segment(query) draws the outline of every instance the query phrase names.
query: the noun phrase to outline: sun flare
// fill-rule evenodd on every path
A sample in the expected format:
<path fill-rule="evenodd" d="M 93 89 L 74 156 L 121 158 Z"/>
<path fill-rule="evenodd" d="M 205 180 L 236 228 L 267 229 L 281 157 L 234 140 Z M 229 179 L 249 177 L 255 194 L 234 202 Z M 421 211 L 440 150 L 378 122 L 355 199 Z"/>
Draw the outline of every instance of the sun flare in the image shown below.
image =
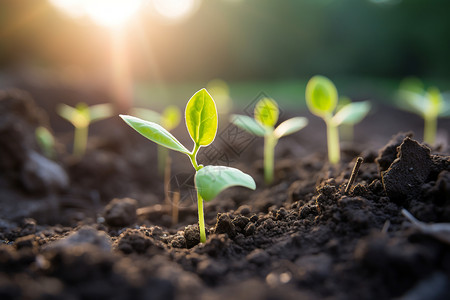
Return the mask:
<path fill-rule="evenodd" d="M 153 4 L 156 11 L 159 15 L 167 19 L 175 21 L 182 20 L 187 18 L 196 12 L 199 6 L 200 2 L 199 0 L 153 0 Z"/>
<path fill-rule="evenodd" d="M 65 13 L 72 17 L 80 17 L 87 16 L 100 25 L 108 27 L 117 27 L 122 25 L 125 23 L 138 11 L 142 4 L 143 0 L 49 0 L 53 5 Z"/>

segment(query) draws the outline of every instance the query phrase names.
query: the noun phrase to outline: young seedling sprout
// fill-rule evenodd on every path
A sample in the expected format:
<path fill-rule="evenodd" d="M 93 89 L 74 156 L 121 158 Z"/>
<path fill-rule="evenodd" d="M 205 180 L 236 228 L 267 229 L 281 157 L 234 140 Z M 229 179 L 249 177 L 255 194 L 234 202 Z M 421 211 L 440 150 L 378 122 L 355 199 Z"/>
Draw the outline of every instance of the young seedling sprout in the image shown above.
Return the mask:
<path fill-rule="evenodd" d="M 278 104 L 273 99 L 267 98 L 262 98 L 256 105 L 254 111 L 254 119 L 248 116 L 240 115 L 231 115 L 231 122 L 240 128 L 256 136 L 264 137 L 264 176 L 266 184 L 270 184 L 273 182 L 274 164 L 274 150 L 277 143 L 280 138 L 298 131 L 307 125 L 308 121 L 305 117 L 295 117 L 283 122 L 276 128 L 274 127 L 278 120 L 279 114 Z"/>
<path fill-rule="evenodd" d="M 55 154 L 55 140 L 53 135 L 47 128 L 43 126 L 40 126 L 36 128 L 35 133 L 36 141 L 46 157 L 51 159 L 54 158 Z"/>
<path fill-rule="evenodd" d="M 75 128 L 73 150 L 73 154 L 78 157 L 83 156 L 86 150 L 88 137 L 88 128 L 91 123 L 107 118 L 113 115 L 113 110 L 111 104 L 101 104 L 90 106 L 84 103 L 78 103 L 75 108 L 64 104 L 60 104 L 57 109 L 58 114 L 65 119 L 71 123 Z"/>
<path fill-rule="evenodd" d="M 178 208 L 177 204 L 179 197 L 179 192 L 174 192 L 171 200 L 170 193 L 171 163 L 171 159 L 167 148 L 157 144 L 157 151 L 158 171 L 160 175 L 164 177 L 164 191 L 166 204 L 172 211 L 172 222 L 174 226 L 178 221 Z M 145 108 L 134 108 L 130 110 L 131 114 L 145 120 L 160 124 L 164 128 L 169 132 L 176 128 L 179 124 L 181 119 L 181 111 L 177 106 L 169 105 L 161 114 L 152 110 Z"/>
<path fill-rule="evenodd" d="M 156 123 L 140 119 L 132 116 L 124 115 L 119 115 L 126 123 L 142 135 L 154 142 L 164 147 L 186 154 L 189 158 L 196 172 L 194 180 L 197 193 L 198 214 L 199 220 L 200 242 L 205 242 L 206 238 L 204 217 L 203 210 L 203 201 L 209 201 L 216 197 L 223 190 L 232 186 L 242 186 L 252 189 L 256 188 L 255 182 L 251 176 L 237 169 L 223 166 L 208 166 L 198 165 L 196 157 L 200 148 L 211 144 L 214 140 L 216 135 L 218 124 L 217 111 L 215 103 L 213 99 L 205 89 L 201 89 L 193 95 L 187 104 L 185 111 L 186 126 L 190 136 L 194 143 L 193 149 L 191 152 L 163 127 Z"/>
<path fill-rule="evenodd" d="M 311 78 L 306 87 L 306 102 L 309 109 L 312 113 L 324 119 L 327 126 L 327 141 L 329 162 L 334 165 L 340 162 L 340 150 L 338 126 L 342 124 L 355 124 L 361 121 L 367 114 L 370 110 L 371 106 L 369 101 L 355 102 L 344 105 L 336 114 L 333 114 L 337 104 L 338 94 L 335 85 L 326 77 L 317 75 Z"/>
<path fill-rule="evenodd" d="M 400 108 L 417 114 L 424 119 L 424 136 L 423 138 L 424 142 L 430 145 L 434 145 L 435 143 L 437 128 L 437 121 L 439 117 L 450 117 L 450 99 L 444 99 L 438 88 L 432 86 L 425 91 L 422 84 L 419 80 L 411 79 L 406 79 L 401 85 L 399 92 L 399 98 L 397 102 L 398 107 Z"/>

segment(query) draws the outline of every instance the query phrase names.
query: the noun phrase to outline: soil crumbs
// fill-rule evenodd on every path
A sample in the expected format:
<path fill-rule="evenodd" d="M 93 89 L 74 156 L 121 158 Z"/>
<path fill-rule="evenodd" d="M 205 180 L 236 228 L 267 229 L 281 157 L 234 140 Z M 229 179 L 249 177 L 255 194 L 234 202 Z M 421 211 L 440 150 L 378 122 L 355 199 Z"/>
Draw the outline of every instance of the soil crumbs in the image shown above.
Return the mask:
<path fill-rule="evenodd" d="M 107 174 L 101 179 L 110 181 L 99 188 L 100 197 L 88 193 L 90 182 L 72 186 L 53 180 L 31 180 L 28 186 L 31 193 L 41 195 L 40 209 L 28 208 L 30 196 L 16 192 L 15 186 L 23 187 L 25 163 L 19 163 L 17 148 L 29 158 L 34 145 L 18 144 L 15 151 L 8 148 L 1 155 L 14 155 L 14 166 L 4 165 L 3 170 L 20 170 L 11 174 L 13 181 L 1 177 L 0 186 L 7 196 L 2 196 L 1 207 L 17 200 L 14 207 L 26 211 L 21 214 L 12 211 L 10 217 L 3 212 L 0 221 L 0 299 L 291 299 L 448 299 L 450 292 L 450 244 L 414 227 L 401 213 L 403 207 L 421 221 L 429 223 L 450 223 L 450 159 L 445 153 L 431 154 L 430 149 L 414 140 L 409 134 L 398 134 L 380 151 L 365 151 L 361 155 L 364 159 L 355 183 L 348 193 L 344 193 L 356 159 L 349 158 L 339 166 L 332 167 L 323 163 L 323 157 L 314 155 L 304 158 L 277 161 L 277 172 L 282 178 L 270 187 L 264 187 L 260 167 L 248 171 L 256 178 L 259 188 L 254 193 L 240 189 L 231 189 L 206 206 L 206 223 L 210 224 L 206 243 L 200 245 L 195 208 L 180 210 L 180 227 L 167 225 L 168 209 L 150 198 L 144 201 L 139 197 L 112 199 L 109 204 L 94 199 L 109 197 L 116 178 Z M 123 153 L 112 159 L 103 158 L 105 151 L 87 157 L 100 157 L 104 165 L 114 161 L 112 168 L 125 169 L 125 177 L 134 176 L 125 167 L 130 164 L 137 171 L 135 160 L 119 160 Z M 63 168 L 71 179 L 83 173 L 83 168 L 96 169 L 93 165 L 63 161 Z M 27 127 L 8 126 L 4 118 L 0 131 L 12 130 L 18 135 L 26 135 Z M 72 198 L 89 200 L 76 204 Z M 87 213 L 101 209 L 99 215 Z M 141 187 L 137 174 L 135 186 Z M 42 217 L 44 211 L 52 217 Z"/>

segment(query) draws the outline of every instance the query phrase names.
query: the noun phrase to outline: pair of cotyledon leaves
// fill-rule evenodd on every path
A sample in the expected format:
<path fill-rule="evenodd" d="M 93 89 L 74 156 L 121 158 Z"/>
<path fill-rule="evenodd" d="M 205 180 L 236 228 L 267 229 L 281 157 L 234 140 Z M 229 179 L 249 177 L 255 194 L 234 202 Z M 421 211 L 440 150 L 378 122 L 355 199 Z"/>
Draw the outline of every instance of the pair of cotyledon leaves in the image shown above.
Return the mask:
<path fill-rule="evenodd" d="M 193 95 L 187 104 L 185 111 L 186 126 L 190 136 L 197 147 L 207 146 L 213 142 L 217 133 L 218 123 L 216 104 L 206 89 L 202 89 Z M 210 201 L 223 190 L 232 186 L 243 186 L 251 189 L 255 189 L 256 185 L 252 177 L 235 168 L 220 166 L 205 166 L 198 169 L 195 175 L 195 184 L 198 192 L 205 201 Z M 142 135 L 152 141 L 167 148 L 192 156 L 193 154 L 168 131 L 159 124 L 134 117 L 126 115 L 121 115 L 121 118 L 130 126 Z"/>
<path fill-rule="evenodd" d="M 113 115 L 113 110 L 111 104 L 101 104 L 90 106 L 84 103 L 77 103 L 76 107 L 72 107 L 65 104 L 60 104 L 57 109 L 58 114 L 73 124 L 77 128 L 87 127 L 90 123 L 104 119 Z"/>
<path fill-rule="evenodd" d="M 256 105 L 254 111 L 254 119 L 248 116 L 240 115 L 232 115 L 231 120 L 235 125 L 257 136 L 273 135 L 277 139 L 295 132 L 306 126 L 308 122 L 306 118 L 302 117 L 295 117 L 281 123 L 275 130 L 274 127 L 278 120 L 279 114 L 278 104 L 273 100 L 269 98 L 262 98 Z"/>
<path fill-rule="evenodd" d="M 367 114 L 370 110 L 371 106 L 369 101 L 356 102 L 347 104 L 337 111 L 337 112 L 333 117 L 333 112 L 336 108 L 338 101 L 338 93 L 336 88 L 332 81 L 325 77 L 319 75 L 311 78 L 306 87 L 306 102 L 308 107 L 312 113 L 326 120 L 334 126 L 338 126 L 341 124 L 346 124 L 353 125 L 361 121 Z"/>
<path fill-rule="evenodd" d="M 398 106 L 403 109 L 418 114 L 424 118 L 429 117 L 450 117 L 450 94 L 441 94 L 439 90 L 435 87 L 431 87 L 426 91 L 420 88 L 416 89 L 406 88 L 400 89 L 399 94 L 400 98 L 397 102 Z"/>

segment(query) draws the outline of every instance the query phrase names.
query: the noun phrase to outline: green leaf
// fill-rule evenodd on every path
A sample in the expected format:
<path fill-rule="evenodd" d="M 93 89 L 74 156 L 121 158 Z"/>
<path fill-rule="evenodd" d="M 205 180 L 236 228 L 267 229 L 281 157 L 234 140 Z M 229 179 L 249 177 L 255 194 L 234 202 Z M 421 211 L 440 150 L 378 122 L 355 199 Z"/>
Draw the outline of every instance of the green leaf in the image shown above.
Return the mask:
<path fill-rule="evenodd" d="M 368 113 L 371 109 L 371 105 L 369 101 L 358 102 L 350 103 L 342 107 L 336 114 L 332 119 L 332 122 L 337 126 L 341 124 L 346 124 L 353 125 L 360 122 Z"/>
<path fill-rule="evenodd" d="M 181 118 L 181 114 L 180 110 L 177 106 L 171 105 L 169 105 L 163 112 L 161 116 L 161 125 L 169 131 L 173 130 L 175 128 L 179 125 Z"/>
<path fill-rule="evenodd" d="M 72 107 L 65 104 L 59 104 L 57 108 L 57 113 L 62 117 L 68 121 L 71 123 L 77 113 L 76 109 Z"/>
<path fill-rule="evenodd" d="M 89 113 L 91 122 L 98 121 L 109 117 L 113 115 L 113 108 L 111 104 L 97 104 L 99 105 L 94 105 L 89 107 Z"/>
<path fill-rule="evenodd" d="M 262 125 L 257 122 L 252 118 L 247 116 L 241 115 L 231 115 L 230 120 L 233 124 L 242 129 L 254 135 L 263 137 L 266 133 L 266 128 Z"/>
<path fill-rule="evenodd" d="M 311 78 L 308 83 L 306 87 L 306 102 L 308 107 L 312 113 L 323 118 L 327 117 L 331 115 L 337 104 L 338 94 L 335 86 L 332 81 L 325 77 L 317 75 Z"/>
<path fill-rule="evenodd" d="M 79 128 L 84 128 L 89 126 L 90 120 L 89 110 L 88 106 L 84 103 L 78 103 L 76 107 L 74 108 L 65 104 L 60 104 L 57 109 L 58 114 L 62 117 L 71 122 L 74 127 Z"/>
<path fill-rule="evenodd" d="M 202 146 L 206 146 L 212 143 L 215 138 L 216 132 L 217 132 L 218 122 L 216 106 L 213 99 L 205 89 L 201 89 L 193 95 L 187 104 L 185 112 L 186 124 L 189 133 L 195 144 Z"/>
<path fill-rule="evenodd" d="M 278 120 L 279 115 L 279 111 L 277 103 L 272 99 L 268 98 L 262 98 L 256 105 L 254 111 L 255 120 L 261 124 L 268 127 L 273 128 Z"/>
<path fill-rule="evenodd" d="M 242 186 L 254 190 L 256 186 L 255 182 L 251 176 L 237 169 L 223 166 L 205 166 L 196 173 L 195 178 L 195 184 L 198 191 L 201 196 L 205 201 L 209 201 L 215 198 L 220 192 L 229 187 L 236 186 Z"/>
<path fill-rule="evenodd" d="M 427 100 L 424 94 L 422 93 L 418 93 L 406 90 L 400 90 L 398 93 L 398 100 L 396 101 L 396 105 L 400 108 L 407 111 L 418 114 L 418 115 L 423 116 L 427 108 Z"/>
<path fill-rule="evenodd" d="M 176 138 L 160 125 L 152 122 L 143 120 L 132 116 L 124 115 L 119 116 L 130 126 L 142 135 L 152 141 L 158 144 L 167 148 L 187 154 L 191 154 Z"/>
<path fill-rule="evenodd" d="M 442 109 L 439 115 L 441 117 L 450 117 L 450 93 L 447 92 L 442 94 L 443 100 Z"/>
<path fill-rule="evenodd" d="M 284 136 L 288 135 L 300 130 L 305 127 L 308 123 L 307 119 L 303 117 L 294 117 L 283 122 L 275 129 L 274 134 L 275 138 L 279 139 L 280 138 Z"/>

